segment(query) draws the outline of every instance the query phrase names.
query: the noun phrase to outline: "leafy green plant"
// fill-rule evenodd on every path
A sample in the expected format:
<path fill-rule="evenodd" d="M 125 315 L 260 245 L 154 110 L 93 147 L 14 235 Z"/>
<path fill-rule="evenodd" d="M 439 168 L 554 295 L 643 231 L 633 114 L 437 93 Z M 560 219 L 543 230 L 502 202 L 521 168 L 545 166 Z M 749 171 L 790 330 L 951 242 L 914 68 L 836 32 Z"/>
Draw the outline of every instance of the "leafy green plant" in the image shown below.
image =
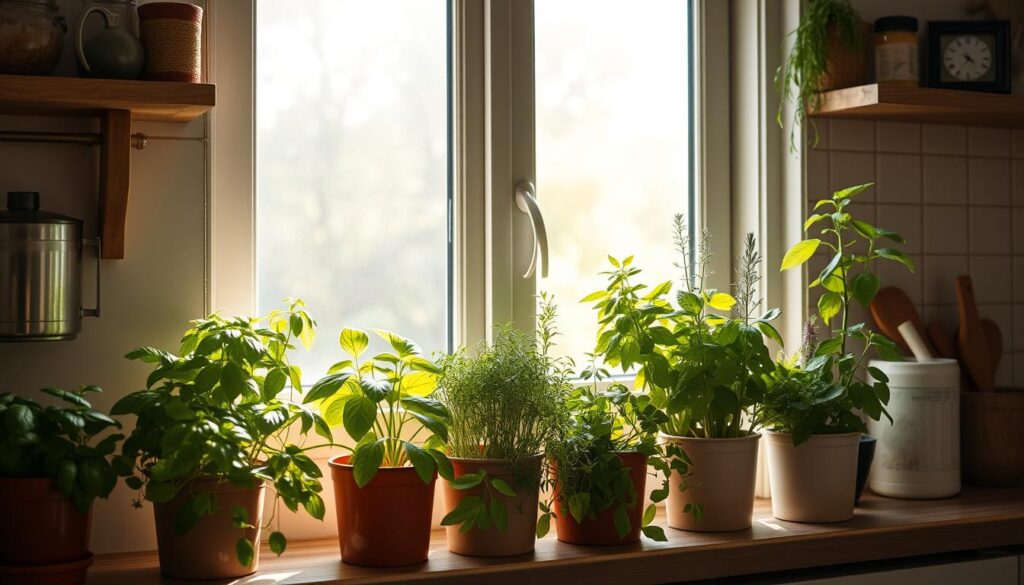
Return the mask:
<path fill-rule="evenodd" d="M 711 255 L 709 235 L 705 232 L 693 242 L 680 214 L 674 220 L 675 245 L 683 260 L 681 285 L 676 295 L 677 307 L 664 297 L 671 291 L 671 280 L 645 292 L 649 287 L 635 280 L 641 270 L 633 266 L 631 256 L 621 261 L 610 258 L 614 269 L 607 272 L 607 287 L 588 296 L 583 301 L 595 301 L 600 327 L 596 350 L 608 365 L 621 367 L 624 373 L 637 366 L 636 386 L 652 397 L 654 405 L 669 415 L 661 429 L 669 435 L 711 438 L 733 438 L 749 435 L 759 426 L 755 408 L 764 393 L 763 374 L 771 371 L 773 364 L 764 336 L 783 342 L 771 322 L 781 313 L 776 309 L 757 315 L 761 302 L 757 293 L 761 260 L 753 234 L 747 235 L 744 251 L 738 260 L 736 296 L 705 287 Z M 696 266 L 690 266 L 688 258 L 696 258 Z"/>
<path fill-rule="evenodd" d="M 210 477 L 250 487 L 265 479 L 273 485 L 276 500 L 295 512 L 301 505 L 310 516 L 322 520 L 325 510 L 321 492 L 321 472 L 307 452 L 332 442 L 330 427 L 317 411 L 290 399 L 302 391 L 301 370 L 289 362 L 287 355 L 297 340 L 307 347 L 312 343 L 316 325 L 300 300 L 289 300 L 287 310 L 273 312 L 264 318 L 224 318 L 217 314 L 193 322 L 182 338 L 178 356 L 149 346 L 132 351 L 125 357 L 155 366 L 146 383 L 146 389 L 127 395 L 114 405 L 112 414 L 137 416 L 135 429 L 122 445 L 122 454 L 116 461 L 127 485 L 141 493 L 134 503 L 138 507 L 143 499 L 158 503 L 168 502 L 197 479 Z M 186 533 L 205 515 L 216 513 L 217 501 L 211 493 L 190 493 L 175 519 L 177 533 Z M 248 567 L 256 555 L 251 542 L 243 536 L 236 544 L 239 561 Z M 278 529 L 270 535 L 271 550 L 279 555 L 286 549 L 286 538 Z M 326 444 L 304 446 L 302 441 L 312 429 L 326 440 Z M 234 525 L 241 530 L 251 526 L 252 520 L 235 510 Z M 274 527 L 279 505 L 265 526 Z M 281 396 L 290 380 L 289 399 Z"/>
<path fill-rule="evenodd" d="M 64 401 L 68 406 L 43 406 L 32 400 L 9 393 L 0 394 L 0 478 L 52 478 L 62 495 L 71 501 L 83 515 L 88 512 L 95 498 L 106 498 L 117 483 L 117 475 L 111 467 L 110 457 L 123 435 L 115 433 L 96 439 L 111 430 L 120 428 L 121 424 L 102 412 L 93 409 L 85 395 L 102 391 L 97 386 L 85 386 L 77 391 L 67 391 L 57 388 L 45 388 L 40 391 Z"/>
<path fill-rule="evenodd" d="M 860 51 L 863 41 L 860 30 L 861 20 L 859 13 L 853 8 L 848 0 L 809 0 L 801 16 L 798 28 L 791 33 L 794 37 L 793 45 L 784 62 L 776 72 L 775 82 L 781 96 L 776 118 L 782 128 L 785 103 L 796 98 L 791 131 L 791 149 L 796 149 L 796 133 L 800 125 L 807 120 L 807 114 L 820 109 L 822 85 L 828 70 L 828 46 L 830 34 L 837 33 L 844 47 L 852 51 Z M 818 141 L 817 128 L 811 121 L 814 132 L 814 146 Z"/>
<path fill-rule="evenodd" d="M 902 359 L 894 343 L 883 336 L 873 332 L 864 323 L 850 324 L 850 311 L 854 302 L 866 309 L 880 288 L 880 279 L 871 269 L 876 261 L 895 261 L 913 271 L 913 263 L 903 252 L 880 244 L 887 241 L 899 244 L 906 243 L 901 236 L 853 217 L 849 208 L 853 197 L 869 188 L 872 184 L 864 184 L 836 191 L 831 198 L 819 200 L 804 225 L 805 232 L 821 223 L 820 238 L 808 238 L 797 243 L 785 254 L 781 269 L 786 270 L 802 266 L 822 247 L 828 250 L 831 259 L 808 287 L 822 292 L 817 304 L 818 315 L 826 326 L 839 317 L 838 328 L 830 330 L 826 338 L 818 342 L 812 329 L 805 334 L 804 346 L 814 345 L 813 351 L 806 347 L 796 356 L 779 362 L 773 372 L 766 377 L 767 389 L 761 417 L 765 425 L 793 435 L 794 444 L 801 444 L 812 434 L 821 433 L 866 432 L 866 427 L 855 411 L 862 412 L 874 420 L 888 415 L 884 408 L 889 399 L 888 379 L 878 368 L 866 368 L 876 381 L 872 384 L 864 380 L 862 366 L 867 358 L 875 352 L 884 359 Z"/>
<path fill-rule="evenodd" d="M 441 359 L 437 397 L 449 412 L 448 435 L 448 456 L 460 458 L 505 460 L 512 466 L 515 475 L 512 487 L 500 478 L 488 478 L 484 469 L 456 477 L 450 484 L 456 489 L 468 489 L 484 484 L 484 497 L 465 497 L 442 521 L 443 525 L 461 525 L 464 531 L 476 526 L 484 530 L 492 524 L 505 531 L 508 512 L 504 501 L 496 493 L 515 498 L 516 490 L 540 486 L 540 468 L 530 464 L 567 420 L 565 400 L 569 385 L 563 373 L 544 352 L 546 348 L 534 337 L 517 331 L 509 325 L 497 327 L 493 344 L 481 342 L 472 355 L 464 348 Z M 552 306 L 546 296 L 541 297 L 540 328 L 548 333 L 549 347 L 554 315 Z"/>
<path fill-rule="evenodd" d="M 339 335 L 339 345 L 349 356 L 332 366 L 326 376 L 315 383 L 305 398 L 306 403 L 319 402 L 326 421 L 332 426 L 342 425 L 355 444 L 340 446 L 352 452 L 350 461 L 357 485 L 362 488 L 375 476 L 381 466 L 400 467 L 412 464 L 423 483 L 428 485 L 433 479 L 435 471 L 447 480 L 452 477 L 451 464 L 442 450 L 447 437 L 448 413 L 443 404 L 433 397 L 439 370 L 412 341 L 389 331 L 374 330 L 375 334 L 388 343 L 394 352 L 383 352 L 370 357 L 364 357 L 369 348 L 369 335 L 360 329 L 345 328 Z"/>

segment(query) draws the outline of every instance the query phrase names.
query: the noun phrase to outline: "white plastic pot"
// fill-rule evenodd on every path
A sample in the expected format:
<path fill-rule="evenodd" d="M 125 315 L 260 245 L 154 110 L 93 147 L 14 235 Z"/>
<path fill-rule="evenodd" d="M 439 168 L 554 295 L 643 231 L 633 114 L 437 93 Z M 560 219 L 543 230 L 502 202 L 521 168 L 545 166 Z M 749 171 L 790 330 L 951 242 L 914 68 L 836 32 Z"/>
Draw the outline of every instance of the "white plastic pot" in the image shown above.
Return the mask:
<path fill-rule="evenodd" d="M 890 399 L 886 408 L 892 418 L 892 423 L 883 416 L 881 421 L 868 421 L 870 433 L 877 438 L 876 454 L 869 478 L 869 488 L 878 495 L 901 498 L 940 498 L 953 496 L 960 492 L 960 371 L 955 359 L 940 359 L 931 361 L 911 361 L 897 362 L 873 360 L 870 364 L 883 372 L 889 379 Z"/>
<path fill-rule="evenodd" d="M 772 512 L 776 518 L 793 522 L 826 523 L 846 521 L 853 517 L 856 486 L 856 474 L 860 433 L 851 433 L 812 435 L 807 441 L 795 447 L 789 434 L 764 431 L 771 489 Z"/>

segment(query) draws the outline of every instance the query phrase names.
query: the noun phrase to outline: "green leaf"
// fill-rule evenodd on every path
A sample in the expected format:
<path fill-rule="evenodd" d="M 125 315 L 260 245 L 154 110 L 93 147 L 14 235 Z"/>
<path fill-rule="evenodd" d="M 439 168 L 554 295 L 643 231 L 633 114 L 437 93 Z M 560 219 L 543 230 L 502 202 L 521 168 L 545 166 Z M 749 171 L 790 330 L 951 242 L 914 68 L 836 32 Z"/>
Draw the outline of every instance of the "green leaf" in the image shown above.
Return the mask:
<path fill-rule="evenodd" d="M 431 394 L 435 389 L 437 385 L 437 375 L 428 371 L 414 371 L 402 377 L 400 383 L 400 391 L 405 395 L 415 397 L 425 397 Z"/>
<path fill-rule="evenodd" d="M 76 480 L 77 468 L 73 460 L 65 459 L 60 462 L 58 466 L 55 478 L 56 484 L 58 489 L 63 496 L 70 499 L 74 490 Z"/>
<path fill-rule="evenodd" d="M 718 292 L 711 296 L 707 304 L 712 308 L 721 311 L 728 311 L 737 303 L 736 299 L 732 296 L 726 293 Z"/>
<path fill-rule="evenodd" d="M 679 291 L 677 295 L 677 302 L 682 310 L 692 315 L 699 315 L 703 308 L 703 302 L 698 295 L 687 291 Z"/>
<path fill-rule="evenodd" d="M 164 403 L 163 408 L 166 415 L 172 419 L 181 421 L 182 420 L 190 420 L 196 417 L 194 413 L 184 401 L 177 397 L 172 397 L 170 400 Z"/>
<path fill-rule="evenodd" d="M 323 520 L 325 513 L 325 504 L 321 496 L 315 493 L 310 493 L 307 500 L 303 504 L 305 511 L 312 517 L 318 520 Z"/>
<path fill-rule="evenodd" d="M 270 534 L 268 543 L 270 550 L 279 556 L 286 550 L 287 542 L 285 535 L 279 531 L 275 531 Z"/>
<path fill-rule="evenodd" d="M 232 400 L 241 394 L 245 389 L 245 385 L 244 374 L 241 368 L 233 362 L 228 362 L 223 367 L 220 381 L 221 387 L 226 393 L 229 400 Z"/>
<path fill-rule="evenodd" d="M 357 484 L 360 488 L 366 485 L 375 476 L 383 461 L 385 449 L 383 438 L 376 441 L 365 443 L 358 447 L 353 454 L 352 461 L 354 469 L 354 478 Z"/>
<path fill-rule="evenodd" d="M 507 496 L 514 498 L 518 495 L 516 493 L 511 487 L 508 483 L 503 480 L 499 478 L 493 478 L 491 481 L 491 485 L 499 492 Z"/>
<path fill-rule="evenodd" d="M 352 439 L 358 441 L 371 429 L 376 418 L 377 411 L 376 404 L 371 400 L 364 396 L 356 396 L 346 402 L 343 415 L 343 424 L 346 431 Z"/>
<path fill-rule="evenodd" d="M 275 368 L 269 371 L 265 379 L 262 397 L 265 400 L 271 400 L 276 397 L 283 389 L 287 381 L 287 376 L 282 369 Z"/>
<path fill-rule="evenodd" d="M 853 280 L 852 285 L 852 292 L 853 298 L 866 310 L 877 293 L 880 287 L 880 280 L 875 274 L 868 272 L 860 272 Z"/>
<path fill-rule="evenodd" d="M 667 537 L 662 527 L 654 525 L 648 525 L 641 528 L 643 535 L 652 540 L 659 542 L 667 542 Z"/>
<path fill-rule="evenodd" d="M 811 214 L 805 221 L 803 225 L 803 230 L 806 231 L 816 223 L 827 216 L 820 214 Z"/>
<path fill-rule="evenodd" d="M 364 353 L 368 347 L 369 341 L 368 335 L 363 331 L 356 329 L 348 328 L 344 328 L 339 335 L 339 343 L 342 349 L 357 358 Z"/>
<path fill-rule="evenodd" d="M 842 189 L 833 193 L 833 199 L 838 200 L 847 199 L 859 194 L 872 187 L 875 183 L 866 183 Z"/>
<path fill-rule="evenodd" d="M 352 374 L 348 372 L 342 372 L 328 375 L 317 381 L 303 399 L 303 403 L 309 403 L 325 399 L 335 395 L 345 385 L 346 381 L 352 378 Z"/>
<path fill-rule="evenodd" d="M 492 497 L 489 504 L 489 508 L 491 519 L 495 527 L 504 532 L 507 530 L 507 520 L 508 512 L 505 503 L 496 498 Z"/>
<path fill-rule="evenodd" d="M 25 434 L 31 432 L 34 428 L 36 419 L 35 414 L 31 408 L 23 404 L 14 404 L 6 409 L 3 413 L 3 422 L 7 432 L 13 435 Z"/>
<path fill-rule="evenodd" d="M 826 292 L 818 299 L 818 312 L 824 323 L 828 324 L 832 318 L 839 314 L 843 305 L 842 298 L 839 294 L 832 292 Z"/>
<path fill-rule="evenodd" d="M 625 504 L 619 504 L 616 508 L 614 514 L 614 525 L 620 539 L 625 537 L 630 532 L 631 525 L 626 508 Z"/>
<path fill-rule="evenodd" d="M 770 323 L 762 321 L 758 321 L 756 325 L 758 328 L 765 336 L 779 344 L 780 346 L 784 346 L 784 342 L 782 337 L 776 328 Z"/>
<path fill-rule="evenodd" d="M 452 526 L 462 524 L 465 522 L 476 518 L 477 514 L 483 509 L 483 502 L 481 498 L 477 496 L 468 496 L 463 498 L 459 503 L 452 511 L 445 515 L 441 522 L 442 526 Z"/>
<path fill-rule="evenodd" d="M 902 252 L 894 249 L 886 248 L 876 248 L 875 253 L 880 257 L 898 262 L 906 266 L 912 273 L 914 270 L 914 265 L 912 260 Z"/>
<path fill-rule="evenodd" d="M 486 472 L 482 469 L 475 473 L 470 473 L 464 474 L 453 479 L 449 483 L 452 488 L 458 490 L 466 490 L 480 485 L 486 477 Z"/>
<path fill-rule="evenodd" d="M 427 452 L 415 445 L 409 442 L 405 442 L 404 447 L 408 457 L 421 481 L 425 484 L 429 484 L 433 480 L 436 469 L 436 463 L 433 457 Z"/>
<path fill-rule="evenodd" d="M 452 464 L 446 455 L 438 449 L 427 449 L 426 452 L 434 459 L 437 466 L 437 471 L 440 476 L 449 482 L 454 479 L 454 472 Z"/>
<path fill-rule="evenodd" d="M 238 529 L 255 528 L 255 526 L 249 523 L 247 510 L 241 506 L 234 506 L 232 509 L 232 526 Z"/>
<path fill-rule="evenodd" d="M 155 503 L 165 503 L 171 500 L 177 492 L 175 486 L 169 483 L 153 481 L 149 481 L 146 487 L 145 494 L 145 498 Z"/>
<path fill-rule="evenodd" d="M 656 514 L 656 504 L 650 504 L 645 510 L 642 519 L 642 525 L 645 526 L 649 525 L 654 519 Z"/>
<path fill-rule="evenodd" d="M 582 523 L 589 510 L 591 497 L 589 492 L 580 492 L 572 495 L 569 499 L 569 503 L 570 513 L 576 521 L 578 523 Z"/>
<path fill-rule="evenodd" d="M 546 513 L 540 515 L 537 522 L 536 529 L 535 533 L 537 538 L 542 538 L 547 535 L 550 530 L 550 514 Z"/>
<path fill-rule="evenodd" d="M 398 353 L 399 357 L 405 357 L 413 355 L 421 354 L 422 352 L 412 341 L 390 331 L 381 329 L 374 329 L 375 333 L 390 344 L 393 349 Z"/>
<path fill-rule="evenodd" d="M 244 537 L 236 541 L 236 555 L 238 560 L 243 566 L 248 567 L 252 565 L 255 557 L 255 552 L 254 547 L 251 541 Z"/>
<path fill-rule="evenodd" d="M 789 249 L 782 260 L 781 270 L 787 270 L 801 265 L 811 258 L 821 243 L 820 239 L 808 239 L 799 242 Z"/>

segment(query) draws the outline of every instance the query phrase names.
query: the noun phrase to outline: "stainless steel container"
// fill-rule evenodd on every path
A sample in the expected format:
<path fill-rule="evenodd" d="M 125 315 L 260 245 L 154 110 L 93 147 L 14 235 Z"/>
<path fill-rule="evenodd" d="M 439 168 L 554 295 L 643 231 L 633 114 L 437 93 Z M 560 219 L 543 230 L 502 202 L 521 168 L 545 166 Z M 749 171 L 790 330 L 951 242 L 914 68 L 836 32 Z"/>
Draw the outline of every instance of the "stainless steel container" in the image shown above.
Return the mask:
<path fill-rule="evenodd" d="M 81 305 L 81 261 L 83 244 L 99 246 L 98 240 L 85 242 L 82 238 L 82 220 L 40 210 L 38 192 L 12 192 L 7 194 L 7 209 L 0 212 L 0 341 L 33 341 L 74 339 L 80 331 L 82 316 L 99 316 L 100 290 L 99 262 L 96 275 L 96 309 L 83 309 Z"/>

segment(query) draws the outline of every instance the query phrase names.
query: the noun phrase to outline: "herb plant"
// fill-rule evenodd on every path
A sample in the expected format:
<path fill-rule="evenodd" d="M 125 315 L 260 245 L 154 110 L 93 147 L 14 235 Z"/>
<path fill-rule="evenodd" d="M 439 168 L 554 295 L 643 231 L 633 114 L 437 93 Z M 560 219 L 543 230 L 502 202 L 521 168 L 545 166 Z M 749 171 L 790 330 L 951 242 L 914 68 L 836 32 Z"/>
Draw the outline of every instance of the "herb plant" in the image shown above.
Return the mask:
<path fill-rule="evenodd" d="M 861 17 L 848 0 L 809 0 L 800 19 L 799 27 L 791 33 L 794 37 L 793 45 L 784 63 L 775 74 L 775 82 L 781 96 L 777 117 L 778 126 L 783 127 L 783 109 L 786 103 L 794 98 L 794 90 L 796 100 L 791 131 L 791 149 L 796 147 L 795 137 L 800 124 L 807 120 L 807 115 L 820 109 L 823 82 L 828 70 L 828 46 L 830 33 L 837 32 L 844 47 L 852 51 L 859 51 L 863 42 L 860 31 Z M 814 131 L 813 145 L 817 145 L 818 138 L 817 129 L 811 120 Z"/>
<path fill-rule="evenodd" d="M 708 233 L 703 233 L 693 242 L 680 214 L 674 218 L 675 245 L 683 260 L 679 267 L 683 271 L 675 307 L 664 297 L 671 291 L 671 282 L 662 283 L 645 293 L 647 286 L 634 280 L 641 271 L 632 265 L 632 258 L 611 259 L 614 269 L 605 273 L 609 279 L 605 290 L 595 292 L 583 300 L 596 302 L 600 326 L 597 350 L 609 365 L 621 367 L 625 372 L 638 365 L 636 384 L 652 397 L 654 405 L 669 415 L 661 429 L 669 435 L 711 438 L 733 438 L 750 435 L 759 425 L 755 410 L 765 391 L 762 375 L 771 371 L 773 363 L 764 339 L 765 334 L 781 344 L 781 338 L 771 323 L 779 314 L 777 308 L 758 315 L 761 302 L 757 292 L 761 259 L 752 233 L 747 235 L 744 252 L 738 260 L 736 295 L 705 288 L 711 254 Z M 696 266 L 690 266 L 688 258 L 696 258 Z"/>
<path fill-rule="evenodd" d="M 114 415 L 136 415 L 136 428 L 124 442 L 118 464 L 128 486 L 141 492 L 134 504 L 139 507 L 143 498 L 156 503 L 168 502 L 197 478 L 213 477 L 239 485 L 253 486 L 262 480 L 272 483 L 276 500 L 296 512 L 301 505 L 315 519 L 323 519 L 325 508 L 321 495 L 321 471 L 306 452 L 325 445 L 302 446 L 302 440 L 311 429 L 329 442 L 333 440 L 328 424 L 316 411 L 281 395 L 290 380 L 289 397 L 302 392 L 301 370 L 289 362 L 287 355 L 297 340 L 307 347 L 312 343 L 316 325 L 299 300 L 290 300 L 287 310 L 273 312 L 265 318 L 225 317 L 216 314 L 194 322 L 182 338 L 178 356 L 149 346 L 137 349 L 125 357 L 155 365 L 144 390 L 127 395 L 113 406 Z M 217 503 L 213 493 L 188 493 L 188 499 L 176 516 L 175 529 L 186 534 L 204 515 L 216 513 Z M 256 555 L 251 542 L 243 536 L 236 544 L 238 560 L 249 567 Z M 276 529 L 269 537 L 270 549 L 279 555 L 286 549 L 286 537 Z M 251 527 L 242 509 L 235 509 L 234 525 L 241 530 Z M 265 524 L 269 528 L 278 520 L 276 511 Z"/>
<path fill-rule="evenodd" d="M 837 328 L 829 330 L 827 338 L 817 343 L 813 330 L 805 333 L 805 344 L 816 344 L 813 350 L 805 349 L 796 357 L 781 361 L 767 379 L 767 391 L 761 416 L 765 424 L 778 431 L 792 433 L 795 445 L 804 442 L 811 434 L 824 433 L 866 432 L 866 427 L 854 411 L 859 411 L 875 420 L 887 414 L 884 407 L 889 398 L 888 379 L 878 368 L 866 368 L 876 381 L 872 384 L 864 380 L 861 366 L 874 351 L 884 359 L 902 359 L 894 343 L 883 336 L 873 332 L 863 323 L 850 324 L 850 311 L 854 301 L 866 309 L 880 288 L 879 278 L 871 269 L 875 261 L 895 261 L 913 270 L 913 263 L 903 252 L 880 244 L 886 241 L 902 244 L 906 241 L 898 234 L 869 224 L 852 216 L 849 207 L 853 197 L 869 188 L 872 184 L 864 184 L 836 191 L 832 197 L 818 201 L 804 225 L 805 232 L 821 223 L 820 238 L 808 238 L 796 244 L 785 254 L 781 270 L 796 268 L 807 262 L 819 248 L 824 247 L 832 258 L 809 286 L 813 290 L 822 290 L 817 306 L 819 319 L 828 327 L 838 316 Z"/>
<path fill-rule="evenodd" d="M 305 403 L 318 402 L 326 420 L 331 426 L 342 425 L 355 444 L 340 446 L 352 452 L 350 463 L 354 468 L 354 478 L 360 489 L 374 477 L 381 466 L 392 467 L 413 466 L 425 485 L 433 480 L 435 471 L 445 478 L 451 478 L 451 465 L 442 450 L 447 437 L 448 414 L 443 404 L 432 397 L 439 370 L 435 364 L 423 356 L 419 347 L 410 340 L 388 331 L 374 330 L 375 334 L 388 343 L 394 352 L 383 352 L 370 357 L 364 357 L 369 347 L 369 336 L 365 331 L 347 328 L 340 333 L 339 344 L 348 357 L 332 366 L 326 376 L 315 383 L 305 398 Z"/>
<path fill-rule="evenodd" d="M 566 421 L 565 398 L 569 386 L 564 375 L 544 352 L 546 348 L 532 337 L 505 325 L 497 328 L 493 345 L 481 342 L 472 356 L 464 348 L 441 359 L 438 398 L 449 411 L 448 438 L 448 456 L 460 458 L 505 460 L 512 466 L 515 478 L 512 486 L 499 478 L 488 478 L 484 469 L 457 477 L 451 484 L 455 489 L 468 489 L 484 484 L 484 497 L 465 497 L 442 521 L 443 525 L 461 525 L 467 531 L 475 525 L 485 530 L 492 524 L 502 530 L 506 530 L 507 508 L 494 491 L 515 498 L 516 490 L 540 486 L 540 468 L 530 464 Z M 550 334 L 553 311 L 546 297 L 542 297 L 541 328 Z"/>
<path fill-rule="evenodd" d="M 0 478 L 51 478 L 62 495 L 73 503 L 78 511 L 87 514 L 94 499 L 107 497 L 117 483 L 117 475 L 111 467 L 110 456 L 124 435 L 108 434 L 97 441 L 98 436 L 121 427 L 119 423 L 100 411 L 94 410 L 86 398 L 87 394 L 101 391 L 97 386 L 86 386 L 77 391 L 71 392 L 56 388 L 45 388 L 41 391 L 63 401 L 67 406 L 43 406 L 32 400 L 9 393 L 0 394 Z"/>

